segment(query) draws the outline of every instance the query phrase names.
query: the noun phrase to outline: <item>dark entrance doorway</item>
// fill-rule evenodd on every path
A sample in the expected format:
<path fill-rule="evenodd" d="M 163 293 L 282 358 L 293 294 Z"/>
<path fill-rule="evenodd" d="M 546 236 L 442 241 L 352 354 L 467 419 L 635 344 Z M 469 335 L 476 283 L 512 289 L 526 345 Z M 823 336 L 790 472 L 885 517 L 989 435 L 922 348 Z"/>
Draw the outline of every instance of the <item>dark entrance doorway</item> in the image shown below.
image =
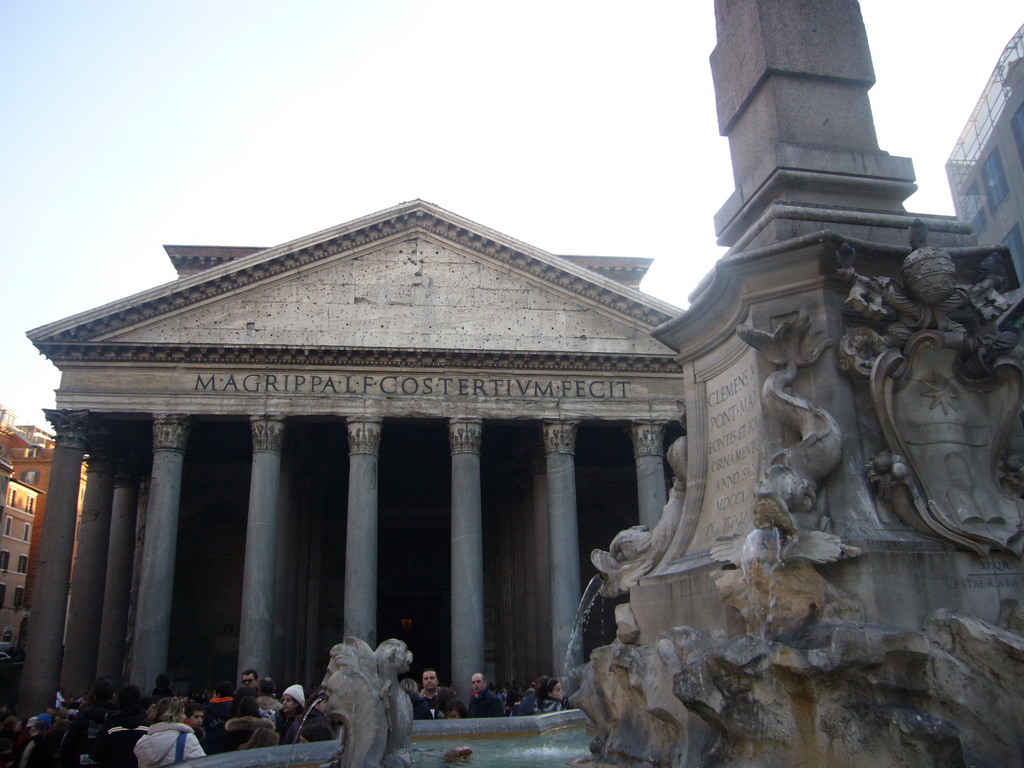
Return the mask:
<path fill-rule="evenodd" d="M 437 668 L 443 681 L 448 679 L 450 666 L 450 533 L 451 466 L 447 427 L 444 421 L 387 422 L 382 431 L 378 478 L 378 639 L 395 638 L 402 639 L 413 653 L 414 661 L 410 674 L 417 677 L 424 666 Z"/>

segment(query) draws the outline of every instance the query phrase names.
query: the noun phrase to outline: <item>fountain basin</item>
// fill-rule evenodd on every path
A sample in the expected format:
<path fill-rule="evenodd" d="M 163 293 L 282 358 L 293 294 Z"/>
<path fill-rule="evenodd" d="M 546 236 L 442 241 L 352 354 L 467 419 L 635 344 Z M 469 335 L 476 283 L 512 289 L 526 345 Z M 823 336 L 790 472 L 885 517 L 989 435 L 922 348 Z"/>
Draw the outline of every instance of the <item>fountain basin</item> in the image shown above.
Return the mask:
<path fill-rule="evenodd" d="M 411 736 L 413 751 L 413 766 L 442 765 L 443 754 L 447 747 L 466 744 L 474 750 L 474 763 L 492 768 L 511 768 L 549 764 L 554 768 L 565 765 L 570 758 L 589 755 L 588 717 L 578 709 L 569 711 L 524 717 L 490 718 L 414 722 Z M 198 768 L 318 768 L 337 752 L 337 740 L 231 752 L 176 764 Z"/>

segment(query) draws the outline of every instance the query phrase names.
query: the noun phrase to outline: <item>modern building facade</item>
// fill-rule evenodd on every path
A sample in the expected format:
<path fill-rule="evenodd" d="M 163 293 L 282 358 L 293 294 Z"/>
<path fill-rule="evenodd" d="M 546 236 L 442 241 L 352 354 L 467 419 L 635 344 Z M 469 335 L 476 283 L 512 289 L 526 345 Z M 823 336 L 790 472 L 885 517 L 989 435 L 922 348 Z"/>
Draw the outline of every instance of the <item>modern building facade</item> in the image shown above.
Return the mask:
<path fill-rule="evenodd" d="M 958 218 L 973 224 L 979 244 L 1004 244 L 1009 248 L 1017 276 L 1024 276 L 1024 25 L 1006 46 L 973 112 L 947 162 L 946 168 Z"/>
<path fill-rule="evenodd" d="M 392 636 L 406 640 L 419 667 L 434 666 L 460 690 L 480 668 L 502 681 L 561 669 L 585 579 L 593 572 L 586 554 L 629 525 L 656 522 L 666 498 L 665 444 L 678 435 L 682 370 L 670 349 L 649 334 L 680 311 L 637 290 L 648 260 L 562 257 L 546 253 L 423 201 L 415 201 L 270 249 L 168 246 L 179 280 L 29 332 L 29 337 L 63 372 L 52 419 L 58 431 L 42 563 L 33 604 L 33 645 L 26 661 L 22 700 L 42 701 L 59 680 L 72 692 L 103 672 L 147 687 L 159 672 L 170 671 L 180 688 L 201 688 L 250 666 L 283 681 L 320 682 L 330 646 L 351 634 L 373 643 Z M 59 653 L 75 519 L 67 507 L 79 487 L 74 467 L 88 451 L 90 461 L 62 665 Z"/>

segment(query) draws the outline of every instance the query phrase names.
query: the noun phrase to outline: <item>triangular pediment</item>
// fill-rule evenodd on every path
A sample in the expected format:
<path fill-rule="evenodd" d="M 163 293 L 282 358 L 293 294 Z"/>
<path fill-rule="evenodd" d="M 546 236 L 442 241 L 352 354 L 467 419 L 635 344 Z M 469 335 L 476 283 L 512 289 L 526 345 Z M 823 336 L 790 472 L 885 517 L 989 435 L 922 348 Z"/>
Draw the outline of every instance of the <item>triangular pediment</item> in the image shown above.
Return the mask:
<path fill-rule="evenodd" d="M 664 356 L 669 350 L 649 336 L 650 330 L 681 311 L 566 258 L 552 255 L 475 224 L 423 201 L 414 201 L 289 243 L 247 255 L 136 295 L 31 331 L 28 337 L 54 360 L 75 347 L 100 345 L 116 351 L 119 346 L 203 347 L 348 348 L 499 351 Z"/>

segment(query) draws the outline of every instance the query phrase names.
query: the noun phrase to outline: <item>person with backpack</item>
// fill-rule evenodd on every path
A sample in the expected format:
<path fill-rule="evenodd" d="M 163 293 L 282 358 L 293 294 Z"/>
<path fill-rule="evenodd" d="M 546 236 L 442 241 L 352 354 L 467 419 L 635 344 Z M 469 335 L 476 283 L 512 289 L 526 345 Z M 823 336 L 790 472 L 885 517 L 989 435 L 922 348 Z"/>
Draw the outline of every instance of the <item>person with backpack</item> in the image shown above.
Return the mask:
<path fill-rule="evenodd" d="M 120 691 L 117 698 L 120 709 L 108 718 L 96 737 L 89 754 L 94 763 L 105 768 L 136 768 L 137 762 L 134 753 L 134 746 L 148 731 L 148 722 L 145 711 L 141 707 L 142 694 L 138 686 L 130 685 Z"/>
<path fill-rule="evenodd" d="M 81 765 L 91 765 L 92 761 L 89 755 L 96 738 L 107 718 L 117 711 L 117 706 L 114 701 L 114 687 L 110 677 L 101 677 L 94 682 L 78 714 L 70 724 L 60 743 L 59 752 L 59 763 L 62 768 L 77 768 Z"/>
<path fill-rule="evenodd" d="M 135 744 L 134 753 L 138 761 L 138 768 L 155 768 L 188 759 L 205 757 L 206 755 L 191 727 L 185 724 L 185 705 L 183 699 L 176 697 L 168 697 L 158 702 L 154 721 L 150 727 L 148 733 Z"/>

